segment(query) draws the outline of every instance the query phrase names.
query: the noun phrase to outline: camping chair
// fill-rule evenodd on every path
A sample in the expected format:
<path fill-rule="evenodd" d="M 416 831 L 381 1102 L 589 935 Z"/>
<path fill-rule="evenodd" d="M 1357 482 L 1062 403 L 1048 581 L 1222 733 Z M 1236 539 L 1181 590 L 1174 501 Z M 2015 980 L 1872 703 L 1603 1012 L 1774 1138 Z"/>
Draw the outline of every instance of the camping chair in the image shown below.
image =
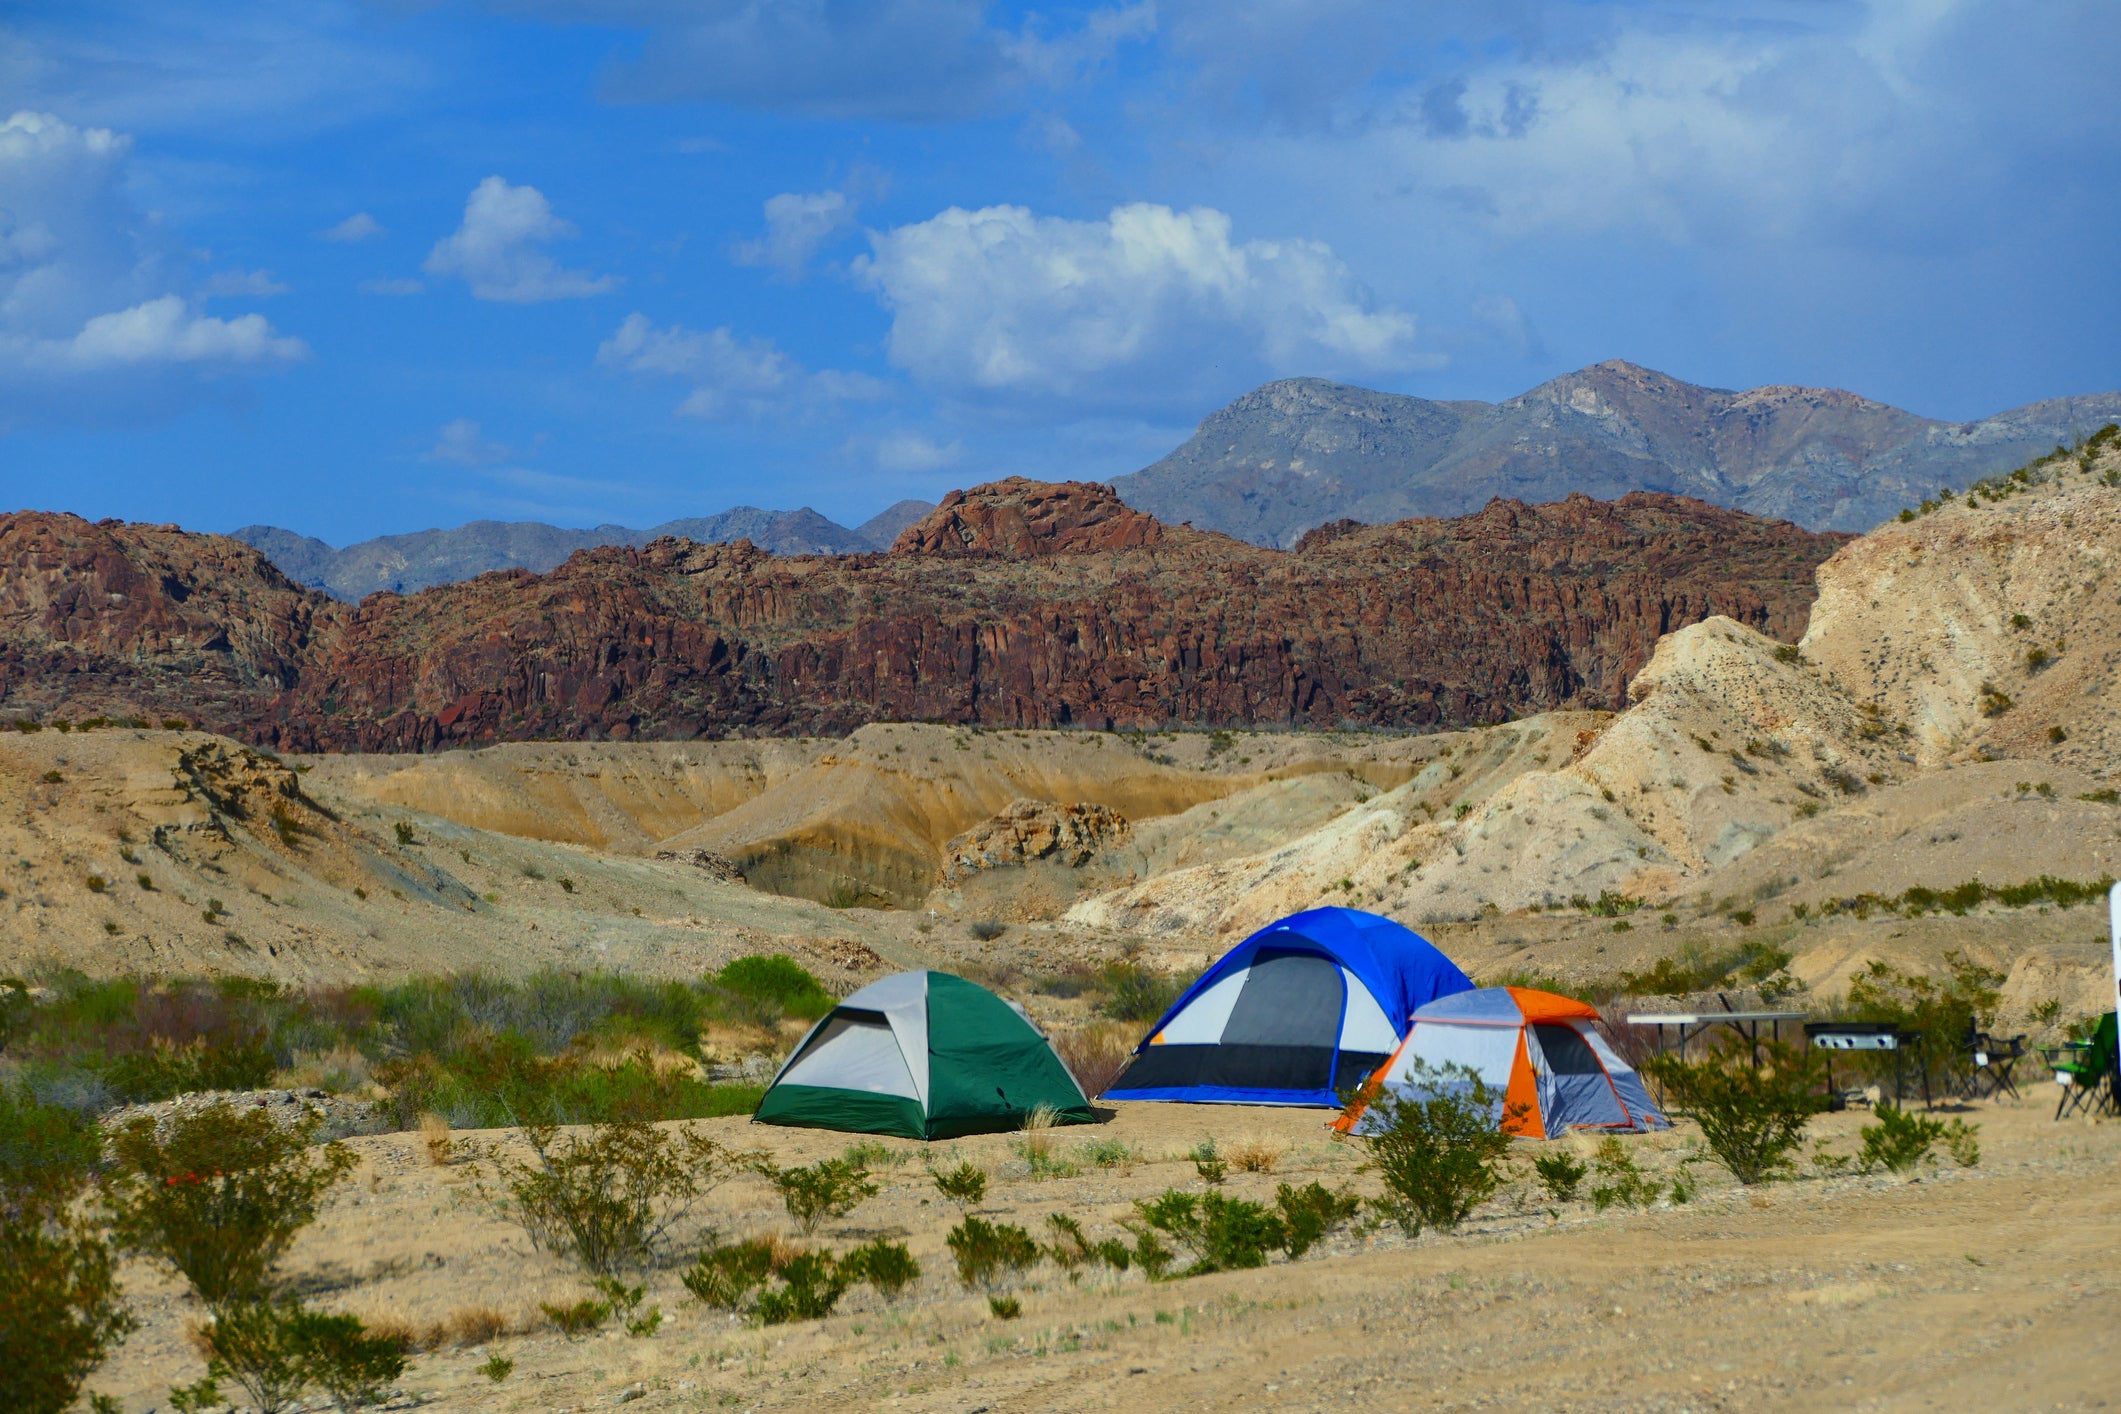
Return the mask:
<path fill-rule="evenodd" d="M 1970 1099 L 1997 1098 L 2007 1094 L 2014 1099 L 2020 1098 L 2013 1074 L 2015 1064 L 2026 1054 L 2024 1034 L 2000 1040 L 1989 1033 L 1977 1030 L 1970 1024 L 1965 1050 L 1966 1069 L 1963 1094 Z"/>
<path fill-rule="evenodd" d="M 2121 1113 L 2121 1097 L 2116 1093 L 2117 1014 L 2110 1012 L 2101 1017 L 2088 1040 L 2066 1043 L 2060 1047 L 2043 1049 L 2042 1053 L 2050 1062 L 2062 1091 L 2054 1118 L 2058 1119 L 2081 1110 L 2092 1115 Z M 2060 1059 L 2067 1052 L 2071 1058 Z"/>

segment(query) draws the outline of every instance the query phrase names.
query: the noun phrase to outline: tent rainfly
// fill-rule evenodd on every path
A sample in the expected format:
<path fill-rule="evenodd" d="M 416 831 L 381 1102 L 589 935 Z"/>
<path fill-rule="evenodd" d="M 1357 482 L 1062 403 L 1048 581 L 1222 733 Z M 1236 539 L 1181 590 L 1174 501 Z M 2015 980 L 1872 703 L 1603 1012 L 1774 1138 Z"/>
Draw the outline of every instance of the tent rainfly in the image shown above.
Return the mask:
<path fill-rule="evenodd" d="M 908 971 L 881 979 L 849 995 L 811 1029 L 776 1076 L 754 1116 L 755 1122 L 931 1139 L 1017 1128 L 1034 1109 L 1050 1106 L 1058 1123 L 1088 1123 L 1095 1117 L 1078 1083 L 1041 1034 L 1013 1006 L 973 982 L 939 971 Z"/>
<path fill-rule="evenodd" d="M 1331 906 L 1293 914 L 1256 932 L 1220 959 L 1165 1012 L 1105 1099 L 1339 1107 L 1340 1093 L 1358 1084 L 1396 1048 L 1415 1007 L 1474 985 L 1458 967 L 1428 942 L 1388 917 Z"/>
<path fill-rule="evenodd" d="M 1587 1003 L 1532 988 L 1500 987 L 1465 991 L 1433 1001 L 1415 1011 L 1405 1041 L 1366 1085 L 1398 1096 L 1421 1095 L 1439 1083 L 1435 1077 L 1447 1064 L 1470 1070 L 1499 1097 L 1498 1122 L 1503 1130 L 1526 1138 L 1554 1138 L 1575 1127 L 1627 1133 L 1671 1127 L 1649 1097 L 1638 1074 L 1620 1058 L 1593 1026 L 1600 1014 Z M 1340 1132 L 1359 1132 L 1376 1118 L 1358 1103 L 1334 1123 Z"/>

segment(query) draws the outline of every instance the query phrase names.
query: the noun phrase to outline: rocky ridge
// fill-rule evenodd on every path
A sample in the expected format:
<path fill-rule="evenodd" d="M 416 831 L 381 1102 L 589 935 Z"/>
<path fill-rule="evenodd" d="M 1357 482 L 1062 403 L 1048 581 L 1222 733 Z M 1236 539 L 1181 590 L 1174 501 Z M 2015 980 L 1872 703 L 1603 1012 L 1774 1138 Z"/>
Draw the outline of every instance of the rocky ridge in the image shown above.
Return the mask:
<path fill-rule="evenodd" d="M 1811 571 L 1841 540 L 1675 497 L 1638 493 L 1613 502 L 1496 503 L 1460 520 L 1324 527 L 1287 553 L 1155 521 L 1096 484 L 1007 481 L 957 494 L 881 554 L 792 558 L 677 539 L 579 552 L 547 576 L 516 571 L 348 607 L 291 584 L 257 552 L 222 538 L 26 512 L 0 520 L 0 713 L 177 716 L 280 750 L 411 751 L 535 738 L 661 740 L 730 735 L 843 734 L 868 721 L 913 720 L 1019 727 L 1310 726 L 1448 727 L 1567 706 L 1615 707 L 1661 634 L 1718 613 L 1782 639 L 1799 633 L 1812 599 Z"/>

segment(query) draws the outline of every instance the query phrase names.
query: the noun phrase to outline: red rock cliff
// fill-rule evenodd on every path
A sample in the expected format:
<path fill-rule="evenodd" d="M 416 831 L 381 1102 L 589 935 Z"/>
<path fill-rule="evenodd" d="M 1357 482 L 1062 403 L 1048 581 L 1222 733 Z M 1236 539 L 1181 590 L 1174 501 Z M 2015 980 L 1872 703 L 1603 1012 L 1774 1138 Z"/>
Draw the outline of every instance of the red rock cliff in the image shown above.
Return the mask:
<path fill-rule="evenodd" d="M 843 731 L 877 718 L 1016 725 L 1452 726 L 1562 706 L 1616 706 L 1660 634 L 1716 612 L 1794 639 L 1813 600 L 1812 570 L 1844 540 L 1662 494 L 1528 506 L 1500 500 L 1463 519 L 1322 527 L 1289 553 L 1155 522 L 1093 484 L 1010 481 L 954 494 L 882 555 L 787 557 L 678 540 L 581 552 L 550 574 L 504 573 L 348 608 L 293 587 L 248 549 L 218 538 L 28 514 L 0 520 L 0 711 L 166 711 L 286 749 L 415 750 L 529 737 L 610 738 Z"/>

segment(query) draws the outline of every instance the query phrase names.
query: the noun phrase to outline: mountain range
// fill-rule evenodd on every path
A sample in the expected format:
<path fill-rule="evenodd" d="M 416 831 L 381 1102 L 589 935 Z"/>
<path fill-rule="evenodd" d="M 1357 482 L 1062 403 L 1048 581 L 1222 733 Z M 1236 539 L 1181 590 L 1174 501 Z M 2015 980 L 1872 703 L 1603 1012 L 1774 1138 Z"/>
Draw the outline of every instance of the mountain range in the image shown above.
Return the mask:
<path fill-rule="evenodd" d="M 1094 483 L 1009 480 L 951 494 L 881 554 L 774 556 L 748 541 L 711 545 L 675 538 L 581 550 L 544 576 L 519 570 L 348 604 L 292 583 L 257 550 L 232 538 L 35 511 L 0 516 L 0 712 L 11 718 L 177 719 L 280 749 L 402 751 L 527 739 L 614 740 L 843 733 L 873 721 L 924 721 L 995 727 L 1458 726 L 1565 706 L 1617 706 L 1661 634 L 1718 613 L 1787 640 L 1801 631 L 1814 595 L 1812 571 L 1847 539 L 1655 492 L 1531 505 L 1497 500 L 1468 518 L 1320 527 L 1286 552 L 1156 520 Z"/>
<path fill-rule="evenodd" d="M 272 526 L 250 525 L 231 532 L 233 538 L 257 548 L 294 582 L 352 602 L 379 591 L 409 593 L 493 571 L 520 568 L 540 573 L 553 569 L 578 550 L 607 545 L 641 545 L 668 535 L 705 543 L 728 543 L 745 538 L 772 554 L 840 554 L 888 548 L 900 531 L 933 509 L 933 503 L 908 498 L 850 529 L 807 507 L 788 512 L 739 506 L 716 515 L 672 520 L 644 530 L 609 524 L 585 529 L 566 529 L 538 522 L 474 521 L 458 527 L 384 536 L 337 548 L 322 540 Z"/>
<path fill-rule="evenodd" d="M 1291 546 L 1309 528 L 1346 517 L 1374 525 L 1413 516 L 1460 516 L 1499 496 L 1538 504 L 1581 492 L 1603 500 L 1641 489 L 1680 494 L 1813 528 L 1860 532 L 1937 493 L 2013 467 L 2121 418 L 2121 392 L 2046 400 L 1967 424 L 1936 421 L 1841 390 L 1777 386 L 1735 391 L 1700 387 L 1624 361 L 1609 361 L 1558 378 L 1504 402 L 1436 401 L 1305 378 L 1265 384 L 1208 417 L 1189 440 L 1161 461 L 1112 483 L 1125 502 L 1169 522 L 1214 529 L 1260 545 Z"/>
<path fill-rule="evenodd" d="M 1303 377 L 1265 384 L 1209 416 L 1189 440 L 1156 463 L 1112 482 L 1121 500 L 1170 524 L 1219 531 L 1257 545 L 1289 548 L 1311 528 L 1347 518 L 1368 524 L 1468 514 L 1496 497 L 1540 504 L 1580 493 L 1607 500 L 1639 489 L 1679 494 L 1820 530 L 1861 532 L 1948 486 L 1962 487 L 2121 420 L 2121 392 L 2050 399 L 1963 424 L 1933 420 L 1841 390 L 1775 386 L 1736 391 L 1702 387 L 1617 359 L 1571 373 L 1503 402 L 1436 401 Z M 934 507 L 907 499 L 850 529 L 809 508 L 775 512 L 747 506 L 641 529 L 609 524 L 573 530 L 536 522 L 475 521 L 460 527 L 378 537 L 341 548 L 276 526 L 250 525 L 232 532 L 300 584 L 352 602 L 379 591 L 409 593 L 503 569 L 551 570 L 576 551 L 603 546 L 639 546 L 664 535 L 722 544 L 744 538 L 773 555 L 878 552 Z"/>

